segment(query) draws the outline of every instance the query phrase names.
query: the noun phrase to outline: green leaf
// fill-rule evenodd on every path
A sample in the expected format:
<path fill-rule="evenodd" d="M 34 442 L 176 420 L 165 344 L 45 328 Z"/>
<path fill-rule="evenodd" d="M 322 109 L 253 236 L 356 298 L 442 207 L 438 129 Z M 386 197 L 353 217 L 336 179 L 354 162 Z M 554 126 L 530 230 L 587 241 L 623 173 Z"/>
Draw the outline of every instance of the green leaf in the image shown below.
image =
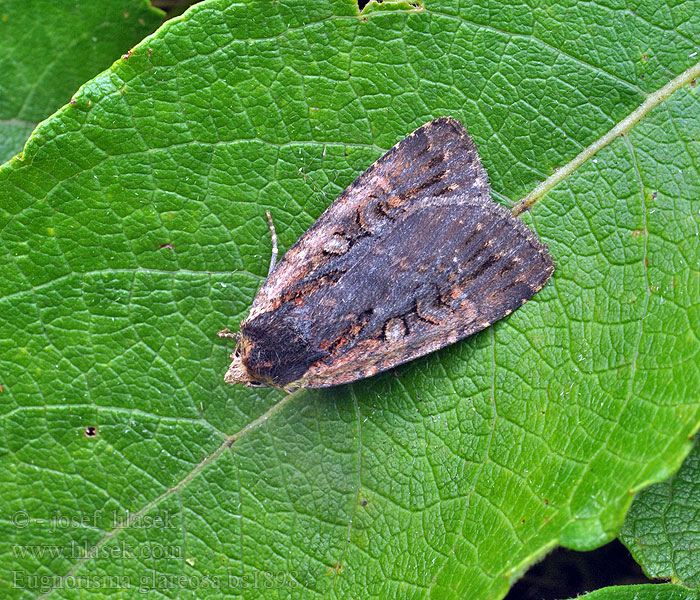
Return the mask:
<path fill-rule="evenodd" d="M 700 444 L 696 443 L 678 472 L 667 481 L 653 485 L 638 494 L 629 511 L 619 536 L 649 577 L 669 580 L 700 590 Z"/>
<path fill-rule="evenodd" d="M 668 477 L 681 464 L 700 421 L 700 344 L 696 332 L 700 306 L 699 89 L 689 84 L 700 71 L 696 44 L 700 23 L 698 3 L 674 5 L 530 5 L 426 1 L 424 10 L 374 11 L 361 17 L 351 1 L 229 2 L 210 0 L 170 22 L 93 81 L 33 134 L 20 160 L 0 167 L 0 373 L 2 513 L 0 578 L 10 598 L 104 596 L 109 583 L 131 598 L 140 589 L 162 596 L 461 598 L 500 597 L 523 570 L 556 544 L 587 550 L 615 537 L 635 491 Z M 476 336 L 390 372 L 350 386 L 290 395 L 223 385 L 231 345 L 214 334 L 244 317 L 266 273 L 271 248 L 264 210 L 272 210 L 282 249 L 287 249 L 341 191 L 389 147 L 424 122 L 445 113 L 464 121 L 477 142 L 498 201 L 532 208 L 522 216 L 548 244 L 557 266 L 553 280 L 517 313 Z"/>
<path fill-rule="evenodd" d="M 669 584 L 647 585 L 640 585 L 624 586 L 604 588 L 578 597 L 581 600 L 697 600 L 699 594 L 688 589 Z"/>
<path fill-rule="evenodd" d="M 48 2 L 44 0 L 4 0 L 0 9 L 0 132 L 0 162 L 4 162 L 20 151 L 35 126 L 68 101 L 81 84 L 99 73 L 159 25 L 162 20 L 162 13 L 152 8 L 147 0 L 113 0 L 98 2 L 91 0 Z"/>
<path fill-rule="evenodd" d="M 401 11 L 422 10 L 422 5 L 416 1 L 409 2 L 400 0 L 372 0 L 364 6 L 361 12 L 362 15 L 367 15 L 373 12 L 382 11 L 391 11 L 396 10 Z"/>

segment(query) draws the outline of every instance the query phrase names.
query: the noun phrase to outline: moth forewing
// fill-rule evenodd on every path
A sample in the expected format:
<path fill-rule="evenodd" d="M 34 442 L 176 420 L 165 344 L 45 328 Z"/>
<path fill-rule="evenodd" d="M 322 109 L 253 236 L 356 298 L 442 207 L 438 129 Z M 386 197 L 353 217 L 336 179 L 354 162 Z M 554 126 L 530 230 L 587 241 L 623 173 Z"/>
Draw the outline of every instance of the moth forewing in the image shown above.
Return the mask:
<path fill-rule="evenodd" d="M 554 269 L 552 258 L 532 230 L 491 199 L 489 183 L 474 144 L 461 123 L 447 116 L 427 123 L 392 148 L 357 178 L 330 206 L 282 258 L 258 292 L 248 317 L 241 323 L 241 344 L 224 379 L 231 383 L 260 384 L 279 388 L 332 386 L 360 379 L 441 348 L 476 332 L 516 310 L 545 284 Z"/>

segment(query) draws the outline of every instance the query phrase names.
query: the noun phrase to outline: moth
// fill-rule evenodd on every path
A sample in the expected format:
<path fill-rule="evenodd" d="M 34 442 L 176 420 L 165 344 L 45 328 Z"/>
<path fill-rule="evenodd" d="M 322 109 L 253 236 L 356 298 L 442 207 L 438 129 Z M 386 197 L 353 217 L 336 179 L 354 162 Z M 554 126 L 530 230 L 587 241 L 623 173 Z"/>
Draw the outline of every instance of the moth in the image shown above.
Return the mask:
<path fill-rule="evenodd" d="M 224 381 L 291 390 L 301 387 L 318 388 L 338 385 L 365 378 L 448 345 L 485 328 L 519 308 L 546 284 L 555 267 L 546 247 L 531 229 L 491 198 L 491 190 L 475 144 L 462 124 L 452 117 L 440 117 L 420 127 L 378 159 L 343 192 L 289 250 L 268 275 L 237 335 L 224 330 L 220 335 L 239 338 Z"/>

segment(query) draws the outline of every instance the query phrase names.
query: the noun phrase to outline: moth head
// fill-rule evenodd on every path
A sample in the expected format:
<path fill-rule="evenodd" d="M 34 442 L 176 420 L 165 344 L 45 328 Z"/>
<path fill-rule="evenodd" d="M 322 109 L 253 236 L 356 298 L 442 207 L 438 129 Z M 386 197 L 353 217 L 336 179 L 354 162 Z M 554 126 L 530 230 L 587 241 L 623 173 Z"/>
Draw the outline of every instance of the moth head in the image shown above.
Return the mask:
<path fill-rule="evenodd" d="M 245 350 L 245 341 L 239 333 L 238 342 L 233 352 L 230 356 L 232 362 L 224 377 L 225 382 L 233 384 L 242 383 L 249 387 L 267 387 L 252 377 L 243 361 L 243 357 Z"/>

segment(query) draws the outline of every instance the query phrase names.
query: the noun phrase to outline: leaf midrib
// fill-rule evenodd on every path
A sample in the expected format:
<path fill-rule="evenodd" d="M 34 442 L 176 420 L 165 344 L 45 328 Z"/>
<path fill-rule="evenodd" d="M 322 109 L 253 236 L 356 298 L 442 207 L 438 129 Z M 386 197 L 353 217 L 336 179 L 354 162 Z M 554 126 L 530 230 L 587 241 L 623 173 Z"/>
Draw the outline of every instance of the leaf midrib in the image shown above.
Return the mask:
<path fill-rule="evenodd" d="M 571 161 L 556 171 L 544 181 L 539 184 L 528 194 L 515 204 L 511 210 L 512 216 L 517 216 L 529 209 L 535 204 L 550 190 L 565 179 L 586 161 L 611 143 L 618 137 L 627 133 L 652 110 L 678 90 L 700 75 L 700 61 L 648 96 L 645 101 L 606 133 L 583 150 Z"/>
<path fill-rule="evenodd" d="M 266 421 L 305 390 L 301 388 L 284 397 L 265 412 L 237 432 L 227 437 L 217 449 L 204 459 L 178 482 L 153 500 L 142 507 L 138 512 L 132 513 L 108 532 L 79 560 L 75 564 L 55 585 L 38 597 L 47 598 L 54 590 L 63 586 L 63 582 L 75 574 L 80 567 L 89 559 L 96 555 L 101 547 L 133 523 L 140 519 L 152 509 L 174 493 L 178 492 L 182 489 L 205 468 L 214 461 L 237 441 Z"/>

